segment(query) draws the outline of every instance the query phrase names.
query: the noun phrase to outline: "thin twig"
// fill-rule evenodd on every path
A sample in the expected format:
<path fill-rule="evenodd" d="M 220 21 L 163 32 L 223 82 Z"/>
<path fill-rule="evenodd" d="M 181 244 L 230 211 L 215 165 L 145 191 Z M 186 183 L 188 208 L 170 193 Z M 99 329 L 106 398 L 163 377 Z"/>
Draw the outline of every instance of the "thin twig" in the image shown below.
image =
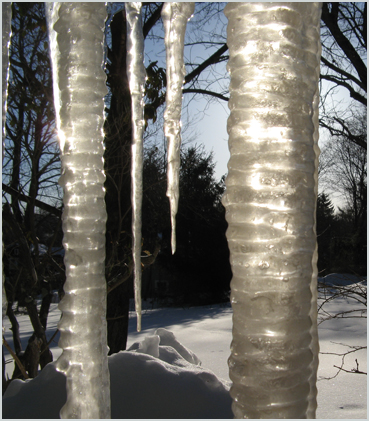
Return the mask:
<path fill-rule="evenodd" d="M 18 366 L 21 372 L 25 379 L 28 379 L 29 377 L 24 367 L 20 361 L 18 357 L 11 348 L 7 342 L 4 336 L 3 337 L 3 343 L 10 353 Z"/>
<path fill-rule="evenodd" d="M 341 368 L 343 367 L 339 367 L 335 365 L 333 366 L 341 371 L 348 372 L 346 373 L 362 374 L 367 375 L 367 373 L 359 370 L 359 364 L 356 358 L 355 361 L 357 366 L 356 369 L 354 368 L 350 370 L 351 371 Z"/>

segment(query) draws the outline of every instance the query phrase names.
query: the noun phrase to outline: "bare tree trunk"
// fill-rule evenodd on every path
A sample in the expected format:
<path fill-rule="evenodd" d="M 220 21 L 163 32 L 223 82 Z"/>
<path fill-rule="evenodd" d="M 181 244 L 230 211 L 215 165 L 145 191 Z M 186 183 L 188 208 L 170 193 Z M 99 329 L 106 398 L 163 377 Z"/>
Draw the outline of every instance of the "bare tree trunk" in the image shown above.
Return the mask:
<path fill-rule="evenodd" d="M 6 377 L 5 374 L 5 362 L 4 349 L 3 347 L 2 354 L 2 394 L 4 395 L 5 392 L 8 384 L 7 383 Z"/>
<path fill-rule="evenodd" d="M 46 332 L 47 325 L 47 322 L 50 306 L 52 300 L 52 296 L 53 296 L 50 290 L 48 290 L 46 294 L 43 296 L 39 316 L 40 322 Z"/>
<path fill-rule="evenodd" d="M 22 347 L 19 332 L 19 324 L 15 316 L 12 308 L 13 302 L 8 302 L 7 315 L 8 316 L 11 323 L 11 328 L 13 336 L 13 341 L 15 354 L 17 355 L 22 351 Z"/>
<path fill-rule="evenodd" d="M 107 296 L 107 322 L 109 354 L 110 355 L 126 349 L 128 332 L 129 316 L 129 308 L 130 286 L 132 283 L 132 279 L 130 276 L 129 281 L 124 282 L 119 286 L 113 292 Z"/>
<path fill-rule="evenodd" d="M 35 378 L 38 373 L 38 367 L 40 360 L 40 352 L 41 340 L 34 334 L 30 337 L 24 356 L 24 366 L 30 378 Z"/>
<path fill-rule="evenodd" d="M 110 354 L 126 349 L 129 312 L 129 285 L 132 281 L 127 267 L 131 258 L 131 251 L 126 247 L 131 241 L 131 211 L 130 194 L 131 134 L 132 130 L 131 123 L 131 102 L 126 67 L 127 50 L 126 45 L 126 25 L 125 10 L 115 15 L 111 24 L 112 40 L 112 48 L 109 52 L 110 63 L 107 81 L 112 93 L 110 108 L 105 125 L 106 136 L 105 141 L 106 148 L 104 156 L 106 176 L 106 208 L 108 216 L 106 231 L 106 278 L 108 285 L 125 278 L 126 280 L 111 293 L 107 298 L 108 345 L 110 349 Z"/>
<path fill-rule="evenodd" d="M 42 343 L 40 346 L 41 355 L 40 353 L 40 364 L 42 370 L 48 363 L 53 361 L 53 357 L 51 352 L 48 347 L 46 338 L 45 331 L 41 323 L 37 312 L 37 308 L 34 302 L 32 301 L 30 302 L 26 302 L 27 311 L 29 316 L 36 336 Z"/>

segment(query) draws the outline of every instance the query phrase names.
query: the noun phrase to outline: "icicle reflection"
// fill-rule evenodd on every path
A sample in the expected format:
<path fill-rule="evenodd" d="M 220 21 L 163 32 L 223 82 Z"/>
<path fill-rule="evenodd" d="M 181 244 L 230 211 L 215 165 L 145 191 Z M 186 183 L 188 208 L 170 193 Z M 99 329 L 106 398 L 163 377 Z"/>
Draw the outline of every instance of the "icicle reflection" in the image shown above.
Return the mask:
<path fill-rule="evenodd" d="M 170 202 L 170 206 L 172 233 L 171 240 L 172 253 L 174 254 L 176 249 L 176 215 L 178 210 L 179 190 L 179 172 L 180 164 L 181 126 L 182 88 L 184 81 L 185 73 L 185 69 L 183 57 L 185 32 L 187 22 L 193 14 L 195 3 L 190 3 L 186 2 L 180 3 L 175 2 L 171 3 L 164 3 L 161 16 L 163 20 L 165 32 L 166 60 L 167 74 L 166 109 L 164 115 L 164 129 L 168 144 L 168 164 L 167 177 L 168 183 L 167 192 Z"/>
<path fill-rule="evenodd" d="M 230 157 L 224 199 L 228 229 L 227 234 L 233 275 L 231 298 L 233 310 L 233 338 L 229 363 L 232 384 L 233 410 L 236 418 L 314 418 L 316 407 L 316 378 L 318 345 L 316 319 L 316 259 L 315 208 L 317 189 L 317 125 L 320 48 L 319 35 L 320 3 L 228 3 L 224 11 L 228 20 L 229 71 L 231 76 L 228 126 Z"/>

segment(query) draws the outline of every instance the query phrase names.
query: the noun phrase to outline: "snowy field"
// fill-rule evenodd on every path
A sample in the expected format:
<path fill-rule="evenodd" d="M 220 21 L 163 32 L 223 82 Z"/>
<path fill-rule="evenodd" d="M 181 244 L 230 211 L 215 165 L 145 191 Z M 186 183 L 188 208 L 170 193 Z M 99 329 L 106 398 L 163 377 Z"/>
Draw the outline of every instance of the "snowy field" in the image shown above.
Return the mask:
<path fill-rule="evenodd" d="M 142 333 L 135 332 L 136 323 L 135 314 L 131 314 L 128 344 L 129 352 L 123 352 L 108 358 L 111 376 L 112 418 L 232 418 L 228 389 L 230 385 L 227 362 L 231 340 L 232 312 L 230 305 L 223 305 L 187 308 L 166 308 L 143 311 Z M 326 320 L 319 325 L 320 351 L 320 362 L 318 374 L 318 419 L 367 419 L 367 375 L 349 372 L 354 369 L 366 372 L 366 348 L 345 356 L 343 369 L 348 371 L 339 371 L 333 366 L 341 366 L 342 356 L 338 355 L 366 345 L 366 304 L 357 303 L 351 293 L 326 303 L 319 313 L 319 321 Z M 57 418 L 59 410 L 65 399 L 65 380 L 63 375 L 55 371 L 52 363 L 36 379 L 25 382 L 18 380 L 11 384 L 3 398 L 3 418 Z M 18 316 L 24 350 L 32 329 L 27 315 Z M 60 314 L 56 304 L 52 304 L 48 325 L 47 337 L 51 338 L 56 329 Z M 339 278 L 326 279 L 327 288 L 324 299 L 330 299 L 337 290 L 329 288 L 329 283 Z M 12 338 L 7 317 L 4 322 L 6 330 L 5 337 L 12 347 Z M 58 334 L 52 348 L 55 361 L 62 351 L 57 346 Z M 11 377 L 13 362 L 6 364 L 6 372 Z M 347 309 L 354 318 L 347 318 L 339 315 Z M 10 355 L 5 354 L 6 361 L 11 361 Z M 360 284 L 357 288 L 367 288 Z M 318 302 L 323 301 L 323 295 Z"/>

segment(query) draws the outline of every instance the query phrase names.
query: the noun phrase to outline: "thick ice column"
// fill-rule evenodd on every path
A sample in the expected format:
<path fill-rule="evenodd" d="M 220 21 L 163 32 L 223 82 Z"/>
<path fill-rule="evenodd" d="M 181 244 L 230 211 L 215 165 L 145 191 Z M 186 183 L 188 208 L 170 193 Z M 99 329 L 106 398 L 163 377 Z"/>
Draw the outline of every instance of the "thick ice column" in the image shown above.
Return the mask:
<path fill-rule="evenodd" d="M 164 4 L 161 15 L 163 20 L 165 32 L 166 60 L 166 76 L 167 80 L 166 101 L 166 107 L 164 115 L 164 130 L 168 146 L 168 160 L 167 181 L 168 179 L 167 195 L 170 201 L 171 224 L 172 230 L 171 241 L 172 253 L 175 253 L 176 247 L 176 215 L 178 210 L 179 190 L 179 171 L 180 165 L 181 127 L 182 88 L 184 81 L 185 73 L 185 69 L 183 57 L 184 45 L 184 40 L 187 22 L 193 14 L 195 3 L 185 2 L 169 2 Z"/>
<path fill-rule="evenodd" d="M 61 412 L 61 418 L 110 418 L 110 384 L 107 357 L 108 352 L 106 326 L 105 238 L 106 213 L 104 198 L 103 139 L 104 97 L 107 92 L 103 67 L 103 34 L 106 11 L 104 3 L 60 3 L 46 3 L 50 34 L 58 133 L 60 140 L 62 167 L 60 183 L 64 189 L 64 200 L 63 223 L 66 274 L 65 295 L 59 306 L 63 313 L 59 326 L 61 333 L 59 345 L 64 351 L 56 364 L 67 375 L 67 401 Z"/>
<path fill-rule="evenodd" d="M 8 79 L 9 75 L 9 47 L 11 36 L 11 18 L 12 14 L 11 9 L 11 2 L 2 2 L 2 162 L 5 154 L 5 126 L 7 106 Z M 4 273 L 2 268 L 2 316 L 4 320 L 6 314 L 7 308 L 7 302 L 5 289 L 4 285 L 5 279 Z M 4 252 L 4 244 L 2 249 Z"/>
<path fill-rule="evenodd" d="M 228 3 L 224 11 L 228 19 L 229 72 L 231 76 L 229 107 L 231 111 L 228 123 L 230 157 L 224 202 L 229 227 L 227 232 L 233 276 L 231 298 L 233 310 L 233 338 L 229 363 L 232 384 L 233 410 L 236 418 L 315 418 L 316 400 L 316 379 L 318 344 L 316 321 L 316 252 L 315 209 L 317 190 L 318 87 L 320 52 L 320 3 Z"/>
<path fill-rule="evenodd" d="M 132 107 L 132 156 L 131 177 L 132 181 L 131 190 L 132 216 L 133 248 L 134 274 L 135 304 L 137 317 L 137 330 L 141 331 L 141 279 L 142 275 L 141 260 L 141 246 L 142 236 L 141 232 L 142 224 L 141 214 L 142 208 L 142 197 L 143 183 L 142 179 L 143 163 L 143 142 L 144 120 L 144 93 L 146 73 L 144 65 L 144 41 L 142 29 L 141 3 L 126 3 L 127 31 L 127 71 L 130 87 Z"/>

